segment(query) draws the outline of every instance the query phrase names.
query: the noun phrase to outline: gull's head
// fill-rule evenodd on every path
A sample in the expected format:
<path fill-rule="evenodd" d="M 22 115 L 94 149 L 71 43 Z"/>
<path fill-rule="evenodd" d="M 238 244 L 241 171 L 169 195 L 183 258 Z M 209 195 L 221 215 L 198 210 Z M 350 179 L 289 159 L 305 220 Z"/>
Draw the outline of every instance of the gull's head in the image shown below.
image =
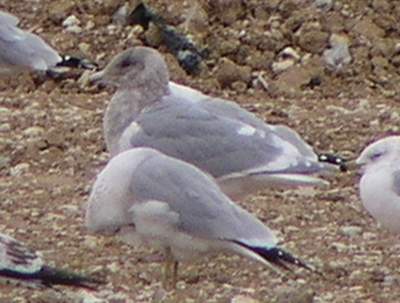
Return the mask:
<path fill-rule="evenodd" d="M 400 157 L 400 136 L 390 136 L 379 140 L 371 144 L 364 149 L 356 160 L 356 164 L 361 166 L 365 166 L 380 162 L 385 159 L 388 159 L 394 157 Z"/>
<path fill-rule="evenodd" d="M 167 66 L 161 54 L 157 51 L 151 48 L 145 47 L 133 47 L 135 48 L 130 48 L 120 53 L 113 58 L 103 70 L 94 74 L 90 78 L 91 83 L 100 83 L 107 84 L 118 87 L 129 86 L 143 86 L 152 81 L 161 82 L 167 84 L 169 80 L 169 75 Z"/>

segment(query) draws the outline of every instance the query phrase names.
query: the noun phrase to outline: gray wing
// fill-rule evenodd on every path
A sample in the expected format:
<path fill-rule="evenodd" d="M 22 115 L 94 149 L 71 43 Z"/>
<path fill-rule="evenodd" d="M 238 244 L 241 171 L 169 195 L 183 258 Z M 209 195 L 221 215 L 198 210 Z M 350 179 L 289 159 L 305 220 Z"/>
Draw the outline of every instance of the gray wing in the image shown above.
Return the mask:
<path fill-rule="evenodd" d="M 193 164 L 217 178 L 228 174 L 246 171 L 259 171 L 275 173 L 306 173 L 310 174 L 320 170 L 321 166 L 311 157 L 302 155 L 295 145 L 282 139 L 273 128 L 265 128 L 261 130 L 238 120 L 216 114 L 211 111 L 205 110 L 195 104 L 171 103 L 156 107 L 149 111 L 142 113 L 135 121 L 135 132 L 128 138 L 129 144 L 120 144 L 126 148 L 141 147 L 151 147 L 171 156 Z M 127 138 L 123 134 L 122 138 Z"/>
<path fill-rule="evenodd" d="M 183 162 L 157 153 L 157 155 L 149 159 L 138 166 L 133 177 L 135 181 L 130 183 L 130 190 L 135 196 L 135 200 L 142 201 L 161 201 L 167 203 L 171 210 L 179 214 L 178 229 L 191 235 L 208 239 L 242 240 L 258 239 L 265 242 L 262 244 L 271 244 L 275 242 L 275 238 L 267 227 L 249 213 L 232 202 L 221 192 L 214 180 L 192 165 Z"/>
<path fill-rule="evenodd" d="M 217 98 L 210 98 L 203 100 L 201 106 L 207 109 L 207 111 L 211 112 L 227 117 L 232 118 L 252 126 L 260 130 L 265 130 L 263 131 L 269 132 L 273 131 L 279 136 L 297 147 L 300 153 L 307 157 L 315 158 L 316 156 L 311 146 L 306 143 L 300 136 L 297 132 L 284 125 L 271 125 L 267 124 L 262 120 L 258 118 L 253 114 L 242 108 L 237 104 L 231 101 L 226 100 Z"/>
<path fill-rule="evenodd" d="M 400 169 L 398 169 L 393 172 L 393 184 L 392 188 L 395 193 L 399 196 L 400 196 Z"/>
<path fill-rule="evenodd" d="M 1 24 L 0 29 L 0 66 L 10 69 L 17 68 L 26 68 L 40 70 L 45 70 L 56 65 L 56 64 L 62 60 L 58 53 L 41 39 L 41 38 L 34 34 L 26 32 L 11 24 Z"/>
<path fill-rule="evenodd" d="M 4 26 L 6 24 L 15 26 L 19 23 L 19 19 L 15 16 L 5 12 L 1 11 L 0 12 L 0 25 Z"/>
<path fill-rule="evenodd" d="M 12 272 L 24 274 L 28 274 L 37 272 L 41 269 L 43 265 L 43 261 L 41 257 L 35 252 L 31 250 L 22 243 L 18 241 L 13 238 L 3 234 L 0 234 L 0 275 L 3 273 Z"/>

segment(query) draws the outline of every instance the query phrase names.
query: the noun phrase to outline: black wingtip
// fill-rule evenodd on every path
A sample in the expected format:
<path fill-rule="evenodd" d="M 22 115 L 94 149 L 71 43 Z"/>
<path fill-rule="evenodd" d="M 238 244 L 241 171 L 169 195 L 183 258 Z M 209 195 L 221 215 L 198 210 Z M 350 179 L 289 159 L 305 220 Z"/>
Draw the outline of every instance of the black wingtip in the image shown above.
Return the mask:
<path fill-rule="evenodd" d="M 68 67 L 86 69 L 93 70 L 98 69 L 98 65 L 94 62 L 87 59 L 83 59 L 71 56 L 65 55 L 60 57 L 63 59 L 57 65 L 57 67 Z"/>
<path fill-rule="evenodd" d="M 318 155 L 318 160 L 321 162 L 329 163 L 330 164 L 337 165 L 342 172 L 346 172 L 348 169 L 347 165 L 346 164 L 347 160 L 343 158 L 342 157 L 327 153 L 323 153 Z"/>
<path fill-rule="evenodd" d="M 15 271 L 11 270 L 0 270 L 0 276 L 30 282 L 40 283 L 41 284 L 48 287 L 51 287 L 55 285 L 61 285 L 78 287 L 87 289 L 91 290 L 95 290 L 98 286 L 106 282 L 98 279 L 74 273 L 68 271 L 62 270 L 47 266 L 43 266 L 40 271 L 32 273 L 28 273 Z"/>
<path fill-rule="evenodd" d="M 264 247 L 250 246 L 238 241 L 234 241 L 235 243 L 244 247 L 254 252 L 270 263 L 289 271 L 293 271 L 288 265 L 294 265 L 305 269 L 313 272 L 317 272 L 316 270 L 305 262 L 298 258 L 294 256 L 290 253 L 281 248 L 277 247 L 273 247 L 269 248 Z"/>
<path fill-rule="evenodd" d="M 58 285 L 72 286 L 89 289 L 90 290 L 94 290 L 100 285 L 106 282 L 98 279 L 67 271 L 58 269 L 52 267 L 44 266 L 41 271 L 37 273 L 37 277 L 41 282 L 43 284 L 47 286 Z"/>

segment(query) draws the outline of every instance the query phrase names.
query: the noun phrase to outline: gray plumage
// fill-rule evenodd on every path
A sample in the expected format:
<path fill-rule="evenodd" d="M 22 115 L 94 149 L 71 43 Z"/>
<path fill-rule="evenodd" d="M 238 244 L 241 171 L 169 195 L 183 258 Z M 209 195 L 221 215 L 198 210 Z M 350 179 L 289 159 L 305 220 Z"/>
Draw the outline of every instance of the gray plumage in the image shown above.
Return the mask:
<path fill-rule="evenodd" d="M 46 71 L 58 63 L 62 61 L 62 59 L 60 55 L 40 37 L 32 33 L 23 30 L 18 27 L 18 18 L 9 14 L 4 12 L 0 12 L 0 74 L 6 74 L 26 70 L 31 70 Z"/>
<path fill-rule="evenodd" d="M 364 206 L 371 215 L 386 228 L 391 231 L 396 233 L 400 233 L 400 136 L 388 136 L 371 144 L 364 149 L 356 161 L 357 164 L 362 166 L 362 175 L 359 187 L 361 200 Z"/>
<path fill-rule="evenodd" d="M 125 150 L 139 146 L 155 148 L 166 154 L 191 163 L 214 176 L 227 194 L 232 198 L 239 199 L 270 184 L 286 185 L 305 185 L 326 184 L 328 182 L 310 175 L 331 169 L 332 165 L 319 162 L 317 156 L 312 149 L 295 131 L 283 125 L 273 126 L 265 123 L 233 102 L 204 95 L 199 91 L 170 82 L 168 69 L 161 55 L 155 50 L 143 47 L 136 47 L 120 54 L 113 59 L 104 70 L 93 75 L 91 80 L 105 82 L 119 87 L 107 109 L 104 120 L 104 130 L 107 147 L 113 156 Z"/>
<path fill-rule="evenodd" d="M 399 168 L 393 172 L 393 190 L 400 198 L 400 168 Z M 398 166 L 400 167 L 400 165 Z"/>
<path fill-rule="evenodd" d="M 145 148 L 136 148 L 121 153 L 112 159 L 98 176 L 91 193 L 86 213 L 86 226 L 93 232 L 119 235 L 130 243 L 140 241 L 160 248 L 169 253 L 175 262 L 197 258 L 207 253 L 223 251 L 234 252 L 267 264 L 271 262 L 286 268 L 285 263 L 291 263 L 308 268 L 305 264 L 279 248 L 275 237 L 270 229 L 248 212 L 231 201 L 219 188 L 212 177 L 207 175 L 194 166 L 185 162 L 165 155 L 153 149 Z"/>

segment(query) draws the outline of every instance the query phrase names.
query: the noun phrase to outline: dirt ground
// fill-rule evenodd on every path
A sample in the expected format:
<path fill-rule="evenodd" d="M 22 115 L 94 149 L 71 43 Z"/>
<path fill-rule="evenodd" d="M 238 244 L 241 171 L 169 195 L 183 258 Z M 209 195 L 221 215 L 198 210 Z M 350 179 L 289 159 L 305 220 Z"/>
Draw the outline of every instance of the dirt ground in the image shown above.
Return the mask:
<path fill-rule="evenodd" d="M 0 231 L 9 234 L 41 251 L 50 264 L 106 278 L 108 283 L 98 291 L 91 293 L 60 288 L 60 292 L 0 284 L 0 302 L 234 302 L 238 303 L 265 302 L 400 302 L 400 238 L 380 228 L 362 207 L 358 197 L 358 175 L 353 171 L 330 177 L 331 186 L 326 189 L 268 190 L 240 203 L 278 233 L 285 248 L 316 266 L 324 273 L 324 277 L 300 269 L 284 277 L 255 263 L 236 256 L 220 256 L 182 265 L 177 291 L 163 292 L 160 283 L 162 265 L 158 253 L 144 248 L 131 248 L 114 240 L 88 235 L 83 226 L 84 207 L 95 177 L 108 159 L 102 134 L 102 116 L 112 92 L 84 86 L 77 80 L 81 71 L 73 71 L 70 79 L 41 81 L 37 75 L 28 74 L 0 79 Z M 112 16 L 124 1 L 22 0 L 18 1 L 0 0 L 0 9 L 13 13 L 21 19 L 21 27 L 37 33 L 62 53 L 85 56 L 104 66 L 112 56 L 124 49 L 140 43 L 156 47 L 167 56 L 173 81 L 194 87 L 212 95 L 229 98 L 271 123 L 283 123 L 295 129 L 320 152 L 332 152 L 353 159 L 371 140 L 400 131 L 400 6 L 396 0 L 360 0 L 314 1 L 294 0 L 250 1 L 226 0 L 187 2 L 168 0 L 146 2 L 181 32 L 188 32 L 199 46 L 208 48 L 209 56 L 203 61 L 200 75 L 187 75 L 157 37 L 152 26 L 146 32 L 141 27 L 113 23 Z M 344 67 L 333 70 L 324 65 L 322 58 L 332 34 L 338 34 L 349 46 L 352 59 Z M 282 50 L 289 46 L 297 54 L 289 59 L 282 57 Z M 74 14 L 79 21 L 74 28 L 62 22 Z M 290 60 L 288 68 L 277 71 L 273 64 Z M 130 0 L 129 9 L 137 2 Z"/>

